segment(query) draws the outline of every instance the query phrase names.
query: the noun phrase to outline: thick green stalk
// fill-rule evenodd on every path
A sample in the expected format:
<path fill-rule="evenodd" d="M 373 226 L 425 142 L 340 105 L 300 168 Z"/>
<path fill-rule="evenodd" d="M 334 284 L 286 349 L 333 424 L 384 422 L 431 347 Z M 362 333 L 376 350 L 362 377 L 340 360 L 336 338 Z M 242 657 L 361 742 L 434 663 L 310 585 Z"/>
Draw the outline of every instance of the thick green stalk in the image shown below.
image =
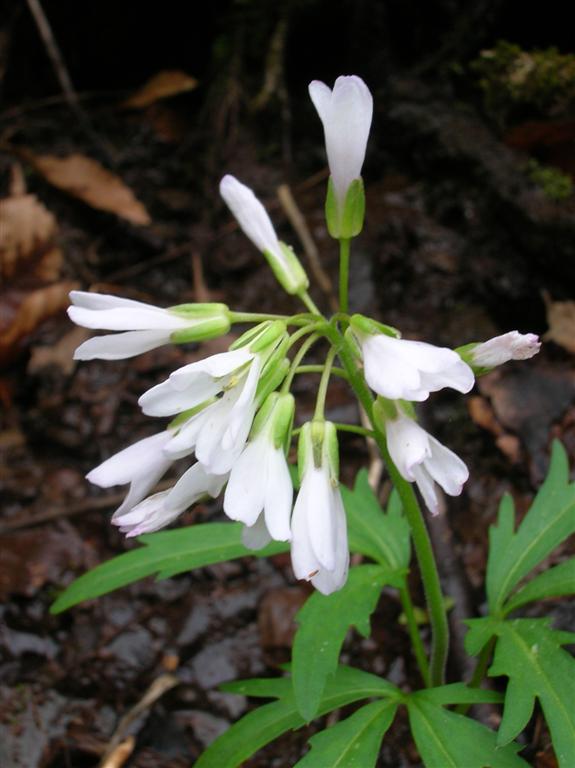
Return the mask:
<path fill-rule="evenodd" d="M 331 347 L 327 355 L 318 390 L 314 415 L 314 420 L 323 420 L 328 386 L 333 362 L 336 352 L 335 348 Z"/>
<path fill-rule="evenodd" d="M 340 239 L 340 253 L 339 276 L 339 309 L 341 313 L 348 313 L 348 294 L 349 272 L 350 250 L 350 239 Z"/>
<path fill-rule="evenodd" d="M 363 377 L 358 368 L 354 354 L 349 344 L 334 326 L 328 326 L 325 332 L 336 349 L 342 364 L 348 375 L 350 383 L 371 421 L 376 442 L 390 474 L 393 483 L 399 494 L 405 514 L 409 524 L 425 592 L 432 633 L 432 646 L 430 666 L 430 680 L 432 687 L 443 684 L 449 641 L 449 634 L 447 618 L 438 572 L 430 540 L 419 505 L 411 484 L 401 476 L 390 456 L 384 434 L 374 425 L 372 417 L 372 397 Z"/>
<path fill-rule="evenodd" d="M 407 628 L 409 633 L 414 653 L 423 681 L 426 687 L 430 687 L 431 683 L 430 676 L 430 671 L 423 644 L 415 616 L 414 608 L 408 588 L 405 586 L 400 589 L 400 597 L 406 621 Z"/>

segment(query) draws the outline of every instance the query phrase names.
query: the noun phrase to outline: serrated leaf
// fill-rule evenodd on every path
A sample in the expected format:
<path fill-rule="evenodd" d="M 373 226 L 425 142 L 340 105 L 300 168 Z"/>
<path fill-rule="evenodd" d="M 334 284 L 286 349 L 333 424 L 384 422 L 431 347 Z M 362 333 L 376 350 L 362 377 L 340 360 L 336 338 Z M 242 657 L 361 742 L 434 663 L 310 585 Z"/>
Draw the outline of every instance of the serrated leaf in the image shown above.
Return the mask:
<path fill-rule="evenodd" d="M 355 626 L 360 633 L 367 637 L 370 631 L 370 617 L 376 606 L 384 584 L 389 583 L 390 573 L 388 569 L 378 565 L 361 565 L 350 570 L 348 580 L 342 589 L 328 596 L 316 592 L 311 595 L 295 617 L 299 626 L 294 639 L 292 658 L 292 677 L 298 709 L 307 722 L 313 718 L 317 711 L 328 677 L 335 672 L 341 648 L 350 626 Z"/>
<path fill-rule="evenodd" d="M 501 611 L 505 600 L 520 581 L 560 543 L 575 531 L 575 483 L 569 483 L 568 466 L 565 450 L 559 442 L 554 441 L 550 467 L 547 478 L 537 494 L 527 514 L 514 534 L 509 532 L 512 519 L 512 502 L 507 496 L 502 500 L 498 525 L 490 534 L 491 545 L 487 569 L 487 594 L 491 613 L 497 614 Z"/>
<path fill-rule="evenodd" d="M 242 525 L 238 523 L 207 523 L 141 536 L 138 540 L 146 546 L 125 553 L 102 564 L 76 579 L 60 596 L 51 607 L 51 613 L 59 613 L 79 603 L 102 595 L 151 575 L 156 574 L 161 579 L 211 564 L 253 555 L 262 557 L 288 550 L 289 545 L 281 542 L 275 542 L 256 552 L 245 547 L 241 540 Z"/>
<path fill-rule="evenodd" d="M 556 597 L 566 595 L 575 594 L 575 557 L 558 565 L 540 574 L 530 581 L 508 600 L 505 606 L 505 612 L 508 613 L 530 602 L 550 597 Z"/>
<path fill-rule="evenodd" d="M 391 496 L 387 512 L 383 511 L 369 484 L 367 471 L 363 469 L 358 473 L 353 491 L 343 486 L 341 490 L 347 515 L 350 545 L 350 550 L 366 555 L 396 571 L 402 571 L 408 569 L 410 558 L 410 537 L 409 526 L 402 512 L 397 493 Z"/>
<path fill-rule="evenodd" d="M 511 621 L 499 621 L 495 629 L 498 639 L 495 649 L 494 660 L 489 672 L 491 676 L 505 675 L 510 679 L 498 741 L 504 743 L 517 735 L 525 725 L 533 708 L 535 697 L 539 700 L 551 733 L 554 750 L 561 768 L 571 768 L 575 752 L 575 709 L 573 705 L 573 693 L 575 689 L 575 659 L 560 646 L 575 641 L 575 634 L 553 631 L 546 619 L 519 619 Z"/>
<path fill-rule="evenodd" d="M 293 690 L 290 684 L 288 691 L 282 690 L 280 700 L 259 707 L 242 718 L 212 743 L 195 764 L 194 768 L 236 768 L 257 751 L 286 731 L 301 727 L 305 723 L 297 709 Z M 399 690 L 383 679 L 357 669 L 341 666 L 327 685 L 321 700 L 318 715 L 324 714 L 349 703 L 371 697 L 388 698 L 400 698 Z M 249 691 L 249 683 L 257 682 L 256 689 L 261 691 L 260 681 L 243 681 L 244 690 Z M 234 690 L 239 693 L 238 683 L 221 686 L 226 690 Z"/>
<path fill-rule="evenodd" d="M 374 768 L 376 763 L 383 738 L 393 721 L 397 708 L 397 702 L 377 701 L 363 707 L 346 719 L 310 738 L 311 751 L 296 764 L 295 768 Z"/>
<path fill-rule="evenodd" d="M 407 702 L 411 729 L 418 750 L 426 768 L 505 768 L 528 768 L 528 764 L 516 754 L 520 746 L 513 743 L 501 748 L 496 746 L 496 734 L 478 722 L 467 717 L 445 709 L 428 699 L 426 691 L 410 695 Z"/>

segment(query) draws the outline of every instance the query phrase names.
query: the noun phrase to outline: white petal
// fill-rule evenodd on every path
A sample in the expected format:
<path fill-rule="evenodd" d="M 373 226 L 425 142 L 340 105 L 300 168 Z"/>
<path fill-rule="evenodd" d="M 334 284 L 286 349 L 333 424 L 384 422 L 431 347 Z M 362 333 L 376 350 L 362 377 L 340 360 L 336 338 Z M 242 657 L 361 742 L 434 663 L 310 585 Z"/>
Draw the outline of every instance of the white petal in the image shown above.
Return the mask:
<path fill-rule="evenodd" d="M 412 483 L 415 479 L 414 468 L 423 462 L 425 458 L 431 455 L 428 433 L 424 430 L 413 420 L 400 415 L 397 419 L 388 421 L 386 425 L 386 433 L 389 451 L 393 461 L 404 478 Z"/>
<path fill-rule="evenodd" d="M 206 376 L 212 378 L 221 378 L 231 374 L 255 357 L 246 347 L 235 350 L 216 354 L 204 359 L 185 366 L 173 372 L 170 376 L 170 382 L 175 389 L 180 390 L 196 385 L 199 381 L 203 381 Z"/>
<path fill-rule="evenodd" d="M 321 567 L 311 546 L 308 529 L 309 498 L 300 489 L 295 504 L 292 519 L 292 533 L 291 554 L 292 568 L 297 579 L 304 579 L 308 581 L 318 573 Z"/>
<path fill-rule="evenodd" d="M 533 334 L 522 334 L 517 331 L 512 331 L 493 338 L 475 347 L 472 351 L 473 364 L 479 367 L 492 368 L 512 360 L 520 360 L 529 359 L 539 352 L 541 344 L 537 335 Z"/>
<path fill-rule="evenodd" d="M 154 330 L 158 329 L 173 330 L 190 327 L 197 323 L 171 313 L 165 310 L 158 311 L 153 308 L 139 308 L 125 307 L 102 310 L 93 310 L 75 306 L 70 306 L 67 311 L 71 320 L 78 325 L 92 329 L 114 330 L 118 331 L 137 330 Z"/>
<path fill-rule="evenodd" d="M 220 390 L 220 385 L 210 379 L 203 379 L 194 389 L 178 390 L 174 389 L 169 379 L 153 387 L 142 395 L 138 402 L 144 413 L 151 416 L 167 416 L 179 413 L 196 407 L 217 394 Z"/>
<path fill-rule="evenodd" d="M 102 310 L 127 307 L 151 309 L 160 312 L 164 312 L 161 308 L 141 302 L 112 295 L 89 292 L 77 291 L 71 291 L 69 295 L 72 302 L 75 306 L 93 310 Z"/>
<path fill-rule="evenodd" d="M 165 509 L 165 501 L 170 491 L 162 491 L 146 498 L 126 513 L 115 515 L 112 522 L 119 527 L 121 531 L 130 537 L 156 531 L 172 522 L 178 515 L 178 513 Z"/>
<path fill-rule="evenodd" d="M 251 189 L 230 175 L 225 175 L 220 183 L 220 193 L 246 235 L 260 251 L 268 250 L 276 254 L 283 262 L 283 255 L 279 246 L 278 239 L 270 219 L 264 207 L 256 197 Z"/>
<path fill-rule="evenodd" d="M 365 375 L 368 385 L 377 393 L 389 399 L 413 399 L 406 395 L 418 390 L 421 380 L 421 376 L 416 366 L 401 356 L 395 346 L 387 344 L 387 337 L 382 336 L 371 336 L 363 345 Z"/>
<path fill-rule="evenodd" d="M 428 472 L 426 467 L 422 465 L 419 465 L 413 469 L 414 479 L 421 493 L 425 503 L 430 512 L 434 515 L 437 515 L 439 511 L 439 504 L 435 484 Z"/>
<path fill-rule="evenodd" d="M 262 434 L 259 438 L 248 444 L 233 466 L 231 472 L 224 498 L 224 511 L 230 519 L 243 522 L 248 526 L 253 526 L 263 510 L 266 481 L 265 475 L 269 445 L 266 437 Z"/>
<path fill-rule="evenodd" d="M 335 522 L 332 504 L 333 499 L 327 470 L 314 468 L 306 473 L 299 494 L 305 493 L 308 497 L 308 517 L 307 524 L 310 543 L 316 557 L 321 566 L 331 571 L 335 569 Z"/>
<path fill-rule="evenodd" d="M 184 423 L 178 432 L 163 448 L 165 454 L 173 459 L 181 458 L 190 454 L 195 448 L 198 436 L 205 421 L 209 416 L 206 408 L 195 415 Z"/>
<path fill-rule="evenodd" d="M 425 460 L 425 465 L 432 478 L 439 484 L 448 495 L 455 496 L 460 494 L 463 486 L 469 476 L 468 470 L 464 462 L 453 452 L 430 435 L 429 439 L 431 450 L 431 457 Z"/>
<path fill-rule="evenodd" d="M 149 331 L 131 331 L 114 334 L 109 334 L 92 338 L 81 344 L 74 352 L 74 359 L 86 361 L 96 359 L 111 360 L 126 359 L 151 350 L 168 343 L 170 339 L 170 332 L 163 330 L 151 330 Z"/>
<path fill-rule="evenodd" d="M 117 509 L 112 517 L 112 522 L 126 512 L 130 510 L 149 494 L 171 465 L 171 460 L 160 460 L 152 464 L 146 465 L 142 465 L 140 472 L 133 477 L 130 486 L 129 491 L 121 505 Z"/>
<path fill-rule="evenodd" d="M 219 476 L 217 477 L 209 475 L 199 463 L 196 463 L 182 475 L 167 497 L 165 503 L 166 509 L 172 510 L 177 514 L 179 514 L 199 500 L 202 496 L 209 495 L 213 497 L 218 496 L 228 476 Z"/>
<path fill-rule="evenodd" d="M 312 81 L 308 88 L 310 97 L 314 106 L 315 107 L 322 122 L 326 121 L 329 117 L 329 112 L 331 105 L 332 90 L 327 85 L 320 81 Z"/>
<path fill-rule="evenodd" d="M 248 549 L 255 550 L 263 549 L 271 540 L 263 515 L 260 515 L 255 523 L 252 527 L 244 526 L 242 533 L 242 542 Z"/>
<path fill-rule="evenodd" d="M 324 594 L 328 595 L 342 587 L 346 583 L 349 566 L 349 551 L 347 533 L 347 524 L 344 507 L 339 489 L 333 491 L 334 496 L 333 505 L 335 514 L 336 528 L 336 562 L 334 570 L 332 572 L 322 569 L 311 580 L 314 587 Z"/>
<path fill-rule="evenodd" d="M 125 484 L 131 481 L 135 475 L 139 472 L 141 467 L 152 465 L 163 460 L 162 451 L 163 446 L 170 440 L 172 434 L 167 431 L 162 431 L 139 441 L 118 452 L 88 473 L 87 480 L 101 487 L 108 487 Z"/>
<path fill-rule="evenodd" d="M 274 540 L 286 541 L 291 538 L 290 521 L 293 499 L 293 485 L 285 455 L 282 449 L 273 449 L 271 445 L 268 456 L 267 475 L 265 479 L 265 493 L 264 510 L 267 529 Z"/>
<path fill-rule="evenodd" d="M 438 373 L 429 373 L 423 372 L 421 375 L 421 389 L 429 392 L 436 391 L 446 387 L 451 388 L 463 393 L 468 393 L 473 387 L 475 382 L 475 378 L 472 370 L 464 361 L 460 360 L 453 365 Z"/>

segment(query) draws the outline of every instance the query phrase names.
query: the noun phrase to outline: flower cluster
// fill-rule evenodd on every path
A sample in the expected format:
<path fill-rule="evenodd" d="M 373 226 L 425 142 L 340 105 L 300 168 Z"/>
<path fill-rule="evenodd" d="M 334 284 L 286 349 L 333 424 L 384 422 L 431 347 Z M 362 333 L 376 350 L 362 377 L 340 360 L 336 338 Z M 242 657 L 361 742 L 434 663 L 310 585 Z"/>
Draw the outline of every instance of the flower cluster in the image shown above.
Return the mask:
<path fill-rule="evenodd" d="M 470 344 L 455 350 L 400 338 L 399 332 L 363 316 L 341 313 L 330 321 L 321 314 L 307 293 L 309 279 L 293 250 L 279 239 L 265 209 L 249 188 L 228 174 L 221 180 L 220 193 L 247 236 L 264 255 L 282 288 L 305 304 L 308 312 L 290 317 L 237 314 L 221 303 L 187 304 L 163 309 L 119 297 L 74 291 L 69 316 L 76 324 L 92 329 L 119 332 L 93 337 L 78 348 L 74 356 L 80 360 L 129 358 L 168 343 L 196 342 L 226 334 L 235 322 L 251 322 L 254 326 L 237 338 L 227 351 L 184 366 L 142 395 L 138 403 L 148 416 L 171 419 L 164 428 L 110 457 L 86 476 L 98 486 L 130 485 L 126 497 L 111 519 L 128 537 L 164 528 L 198 500 L 223 494 L 223 510 L 230 519 L 244 523 L 243 538 L 247 547 L 258 549 L 271 540 L 290 541 L 295 577 L 309 580 L 326 595 L 345 584 L 349 559 L 346 518 L 339 487 L 338 427 L 324 418 L 325 393 L 338 345 L 333 346 L 323 367 L 314 419 L 299 428 L 298 461 L 300 487 L 295 503 L 288 458 L 294 432 L 295 400 L 289 389 L 309 348 L 321 337 L 333 342 L 333 334 L 355 354 L 358 372 L 376 395 L 372 423 L 385 437 L 391 457 L 403 479 L 416 483 L 430 512 L 438 512 L 438 485 L 450 496 L 459 494 L 469 474 L 464 462 L 417 424 L 414 406 L 445 386 L 465 394 L 473 387 L 476 376 L 508 360 L 529 358 L 539 350 L 538 337 L 514 331 L 481 344 Z M 327 226 L 332 236 L 346 243 L 362 229 L 365 205 L 361 174 L 373 110 L 371 93 L 359 77 L 338 77 L 333 90 L 318 81 L 310 84 L 310 95 L 323 123 L 330 173 L 326 205 Z M 188 457 L 190 464 L 171 488 L 154 493 L 154 487 L 176 460 Z"/>

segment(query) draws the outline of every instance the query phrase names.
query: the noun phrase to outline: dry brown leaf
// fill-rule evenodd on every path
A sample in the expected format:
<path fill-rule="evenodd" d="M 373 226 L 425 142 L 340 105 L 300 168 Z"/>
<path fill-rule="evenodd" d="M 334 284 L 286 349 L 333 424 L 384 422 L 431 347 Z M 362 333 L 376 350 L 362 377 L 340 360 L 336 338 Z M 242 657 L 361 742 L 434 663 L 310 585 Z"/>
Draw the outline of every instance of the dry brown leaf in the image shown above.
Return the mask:
<path fill-rule="evenodd" d="M 561 346 L 568 351 L 575 354 L 575 301 L 567 301 L 555 302 L 551 300 L 550 296 L 546 293 L 544 296 L 549 329 L 542 338 L 547 341 L 550 340 Z"/>
<path fill-rule="evenodd" d="M 73 357 L 75 349 L 91 335 L 91 332 L 84 328 L 79 327 L 75 327 L 67 333 L 56 343 L 50 346 L 37 346 L 32 348 L 30 359 L 28 363 L 27 372 L 30 374 L 35 374 L 42 369 L 50 365 L 55 365 L 66 375 L 70 375 L 76 366 L 76 362 Z"/>
<path fill-rule="evenodd" d="M 44 177 L 51 184 L 97 209 L 114 213 L 118 216 L 138 225 L 147 225 L 151 223 L 151 219 L 145 207 L 135 196 L 129 187 L 116 175 L 106 169 L 93 159 L 80 154 L 74 154 L 64 157 L 26 153 L 26 155 L 34 166 Z"/>
<path fill-rule="evenodd" d="M 23 297 L 22 301 L 16 301 L 16 306 L 14 312 L 10 312 L 7 303 L 0 306 L 1 311 L 0 318 L 0 364 L 7 362 L 13 356 L 19 341 L 33 330 L 46 319 L 67 307 L 69 303 L 68 293 L 79 287 L 78 283 L 69 281 L 63 281 L 32 291 Z"/>
<path fill-rule="evenodd" d="M 40 280 L 56 279 L 61 265 L 61 252 L 52 245 L 58 228 L 54 217 L 34 195 L 26 194 L 20 196 L 10 197 L 0 200 L 0 279 L 7 280 L 13 277 L 21 268 L 30 271 L 30 264 L 23 264 L 33 258 L 39 259 L 33 270 Z"/>
<path fill-rule="evenodd" d="M 159 100 L 167 98 L 196 88 L 198 84 L 197 80 L 184 72 L 179 70 L 166 70 L 158 73 L 150 79 L 133 95 L 122 104 L 123 108 L 138 109 L 147 107 Z"/>

